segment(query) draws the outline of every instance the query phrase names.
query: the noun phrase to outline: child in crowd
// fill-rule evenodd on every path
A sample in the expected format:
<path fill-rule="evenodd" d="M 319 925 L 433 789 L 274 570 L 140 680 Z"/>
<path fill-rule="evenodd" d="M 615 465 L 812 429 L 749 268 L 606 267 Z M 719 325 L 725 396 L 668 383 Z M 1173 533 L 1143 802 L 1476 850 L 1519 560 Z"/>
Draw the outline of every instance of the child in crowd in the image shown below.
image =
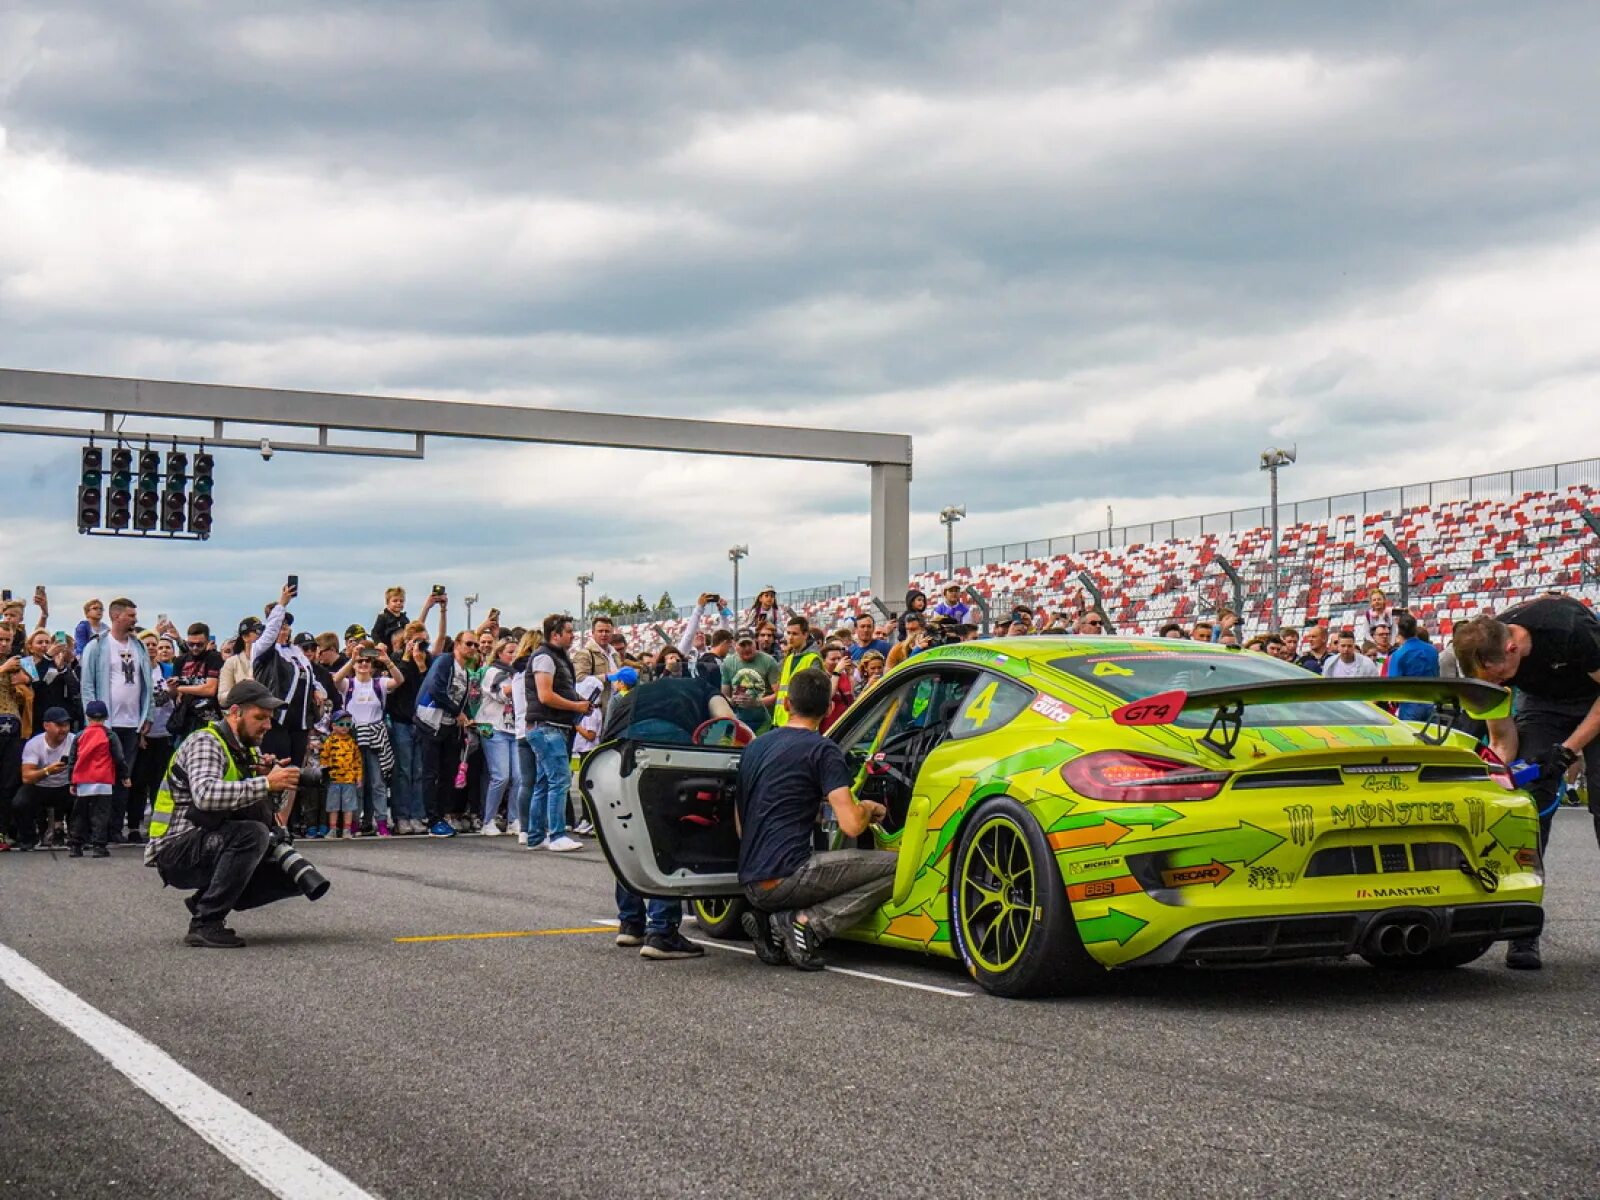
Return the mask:
<path fill-rule="evenodd" d="M 344 838 L 346 829 L 352 839 L 359 836 L 363 771 L 362 754 L 353 732 L 353 719 L 347 711 L 341 710 L 334 714 L 331 732 L 322 744 L 320 751 L 321 763 L 327 789 L 326 810 L 332 823 L 331 837 Z"/>
<path fill-rule="evenodd" d="M 99 598 L 88 600 L 83 606 L 84 619 L 79 622 L 75 629 L 74 638 L 75 653 L 81 657 L 88 642 L 100 634 L 107 631 L 109 627 L 104 621 L 104 604 Z"/>
<path fill-rule="evenodd" d="M 105 701 L 93 700 L 85 705 L 86 727 L 74 740 L 69 763 L 69 779 L 74 801 L 69 838 L 69 857 L 82 858 L 85 841 L 92 845 L 90 857 L 109 858 L 107 844 L 113 817 L 115 788 L 119 781 L 124 788 L 132 785 L 120 740 L 106 726 L 109 711 Z"/>

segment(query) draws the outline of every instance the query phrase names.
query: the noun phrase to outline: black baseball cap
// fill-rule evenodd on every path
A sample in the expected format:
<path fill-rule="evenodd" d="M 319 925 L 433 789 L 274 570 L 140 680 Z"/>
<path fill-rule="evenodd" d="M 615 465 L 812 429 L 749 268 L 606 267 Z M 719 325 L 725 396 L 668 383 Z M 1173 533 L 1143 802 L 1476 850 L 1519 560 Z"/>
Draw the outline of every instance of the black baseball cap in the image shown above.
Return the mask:
<path fill-rule="evenodd" d="M 229 708 L 237 706 L 250 706 L 259 707 L 270 711 L 282 707 L 285 701 L 277 697 L 264 685 L 254 680 L 244 680 L 234 685 L 227 697 L 227 704 Z"/>
<path fill-rule="evenodd" d="M 238 628 L 238 636 L 243 636 L 247 633 L 253 632 L 258 634 L 264 630 L 264 625 L 261 619 L 253 616 L 248 616 L 240 621 Z"/>
<path fill-rule="evenodd" d="M 308 632 L 302 632 L 293 639 L 293 645 L 300 648 L 305 649 L 315 648 L 317 644 L 316 636 Z"/>

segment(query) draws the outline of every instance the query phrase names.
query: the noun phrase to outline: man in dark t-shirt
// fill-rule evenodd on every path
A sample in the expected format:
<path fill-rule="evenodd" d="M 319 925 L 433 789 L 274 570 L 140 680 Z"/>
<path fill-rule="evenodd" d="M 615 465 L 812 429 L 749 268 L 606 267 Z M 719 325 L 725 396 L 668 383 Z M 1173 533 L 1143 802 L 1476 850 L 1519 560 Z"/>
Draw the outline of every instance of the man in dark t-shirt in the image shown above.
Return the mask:
<path fill-rule="evenodd" d="M 788 724 L 756 739 L 741 755 L 738 808 L 741 842 L 738 876 L 752 907 L 741 920 L 763 962 L 777 966 L 786 959 L 801 970 L 818 970 L 826 966 L 818 950 L 826 938 L 851 925 L 883 904 L 891 896 L 898 857 L 891 852 L 859 850 L 814 851 L 811 842 L 822 804 L 830 805 L 844 834 L 856 838 L 887 814 L 883 805 L 872 801 L 858 802 L 851 793 L 852 775 L 842 749 L 816 731 L 830 704 L 831 680 L 821 669 L 809 668 L 794 673 L 783 701 L 789 714 Z"/>
<path fill-rule="evenodd" d="M 1567 597 L 1549 596 L 1518 605 L 1494 617 L 1478 617 L 1455 626 L 1452 642 L 1461 674 L 1517 689 L 1518 699 L 1514 718 L 1489 722 L 1490 747 L 1507 763 L 1520 758 L 1541 767 L 1539 778 L 1528 787 L 1540 810 L 1541 854 L 1548 839 L 1562 778 L 1575 761 L 1585 759 L 1590 810 L 1600 839 L 1600 717 L 1600 619 L 1586 606 Z M 1508 966 L 1536 970 L 1540 965 L 1537 939 L 1512 941 L 1507 957 Z"/>

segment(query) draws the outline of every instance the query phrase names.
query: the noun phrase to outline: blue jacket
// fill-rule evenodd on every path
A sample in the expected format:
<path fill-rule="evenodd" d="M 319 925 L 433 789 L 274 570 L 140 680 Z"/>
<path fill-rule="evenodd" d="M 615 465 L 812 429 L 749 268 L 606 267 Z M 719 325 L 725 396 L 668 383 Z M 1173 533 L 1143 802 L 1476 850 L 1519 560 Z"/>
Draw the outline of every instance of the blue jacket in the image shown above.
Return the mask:
<path fill-rule="evenodd" d="M 81 698 L 85 705 L 94 700 L 99 700 L 111 706 L 110 673 L 116 666 L 112 661 L 114 656 L 109 647 L 109 629 L 92 638 L 87 644 L 82 658 L 81 677 Z M 134 655 L 141 707 L 140 720 L 141 726 L 149 720 L 153 701 L 152 664 L 143 643 L 138 637 L 130 635 L 129 643 Z"/>
<path fill-rule="evenodd" d="M 1439 653 L 1435 647 L 1420 638 L 1404 639 L 1389 655 L 1385 674 L 1390 678 L 1439 678 Z M 1402 721 L 1425 721 L 1432 713 L 1433 705 L 1421 703 L 1401 703 L 1396 713 Z"/>
<path fill-rule="evenodd" d="M 449 687 L 455 665 L 454 656 L 450 653 L 441 653 L 436 655 L 420 685 L 417 705 L 418 709 L 438 708 L 444 716 L 453 721 L 462 710 L 462 706 L 451 698 Z"/>

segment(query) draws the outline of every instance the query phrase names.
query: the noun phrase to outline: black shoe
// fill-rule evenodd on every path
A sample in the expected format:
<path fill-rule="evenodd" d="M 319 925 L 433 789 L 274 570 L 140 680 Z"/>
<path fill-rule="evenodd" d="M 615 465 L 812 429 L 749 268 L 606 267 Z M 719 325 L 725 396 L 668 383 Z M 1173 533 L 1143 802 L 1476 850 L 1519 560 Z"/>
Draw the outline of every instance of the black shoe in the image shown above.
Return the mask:
<path fill-rule="evenodd" d="M 91 849 L 89 856 L 93 858 L 107 858 L 111 857 L 109 850 L 106 846 L 96 846 Z"/>
<path fill-rule="evenodd" d="M 75 845 L 70 847 L 68 853 L 69 858 L 80 858 L 84 857 L 83 847 Z"/>
<path fill-rule="evenodd" d="M 654 960 L 666 960 L 683 959 L 704 956 L 704 948 L 684 938 L 678 930 L 674 929 L 665 934 L 653 934 L 646 937 L 640 952 L 641 957 Z"/>
<path fill-rule="evenodd" d="M 1506 956 L 1506 966 L 1511 969 L 1524 970 L 1542 970 L 1542 964 L 1538 938 L 1513 939 L 1509 944 Z"/>
<path fill-rule="evenodd" d="M 645 940 L 645 927 L 641 925 L 622 925 L 619 929 L 615 943 L 618 947 L 632 947 L 641 946 Z"/>
<path fill-rule="evenodd" d="M 824 969 L 826 964 L 820 953 L 820 940 L 811 930 L 808 924 L 798 922 L 792 912 L 772 914 L 770 919 L 774 934 L 780 938 L 791 964 L 803 971 L 818 971 Z"/>
<path fill-rule="evenodd" d="M 184 943 L 189 946 L 207 948 L 241 948 L 247 944 L 232 930 L 219 923 L 213 924 L 192 924 L 184 939 Z"/>
<path fill-rule="evenodd" d="M 144 844 L 147 840 L 144 834 L 135 831 L 130 831 L 124 840 L 129 844 Z"/>
<path fill-rule="evenodd" d="M 748 909 L 741 916 L 741 926 L 751 941 L 760 960 L 767 965 L 782 966 L 788 961 L 782 940 L 775 934 L 767 914 Z"/>
<path fill-rule="evenodd" d="M 192 918 L 197 916 L 198 904 L 200 898 L 201 892 L 196 892 L 195 894 L 184 898 L 184 904 L 190 913 Z"/>

